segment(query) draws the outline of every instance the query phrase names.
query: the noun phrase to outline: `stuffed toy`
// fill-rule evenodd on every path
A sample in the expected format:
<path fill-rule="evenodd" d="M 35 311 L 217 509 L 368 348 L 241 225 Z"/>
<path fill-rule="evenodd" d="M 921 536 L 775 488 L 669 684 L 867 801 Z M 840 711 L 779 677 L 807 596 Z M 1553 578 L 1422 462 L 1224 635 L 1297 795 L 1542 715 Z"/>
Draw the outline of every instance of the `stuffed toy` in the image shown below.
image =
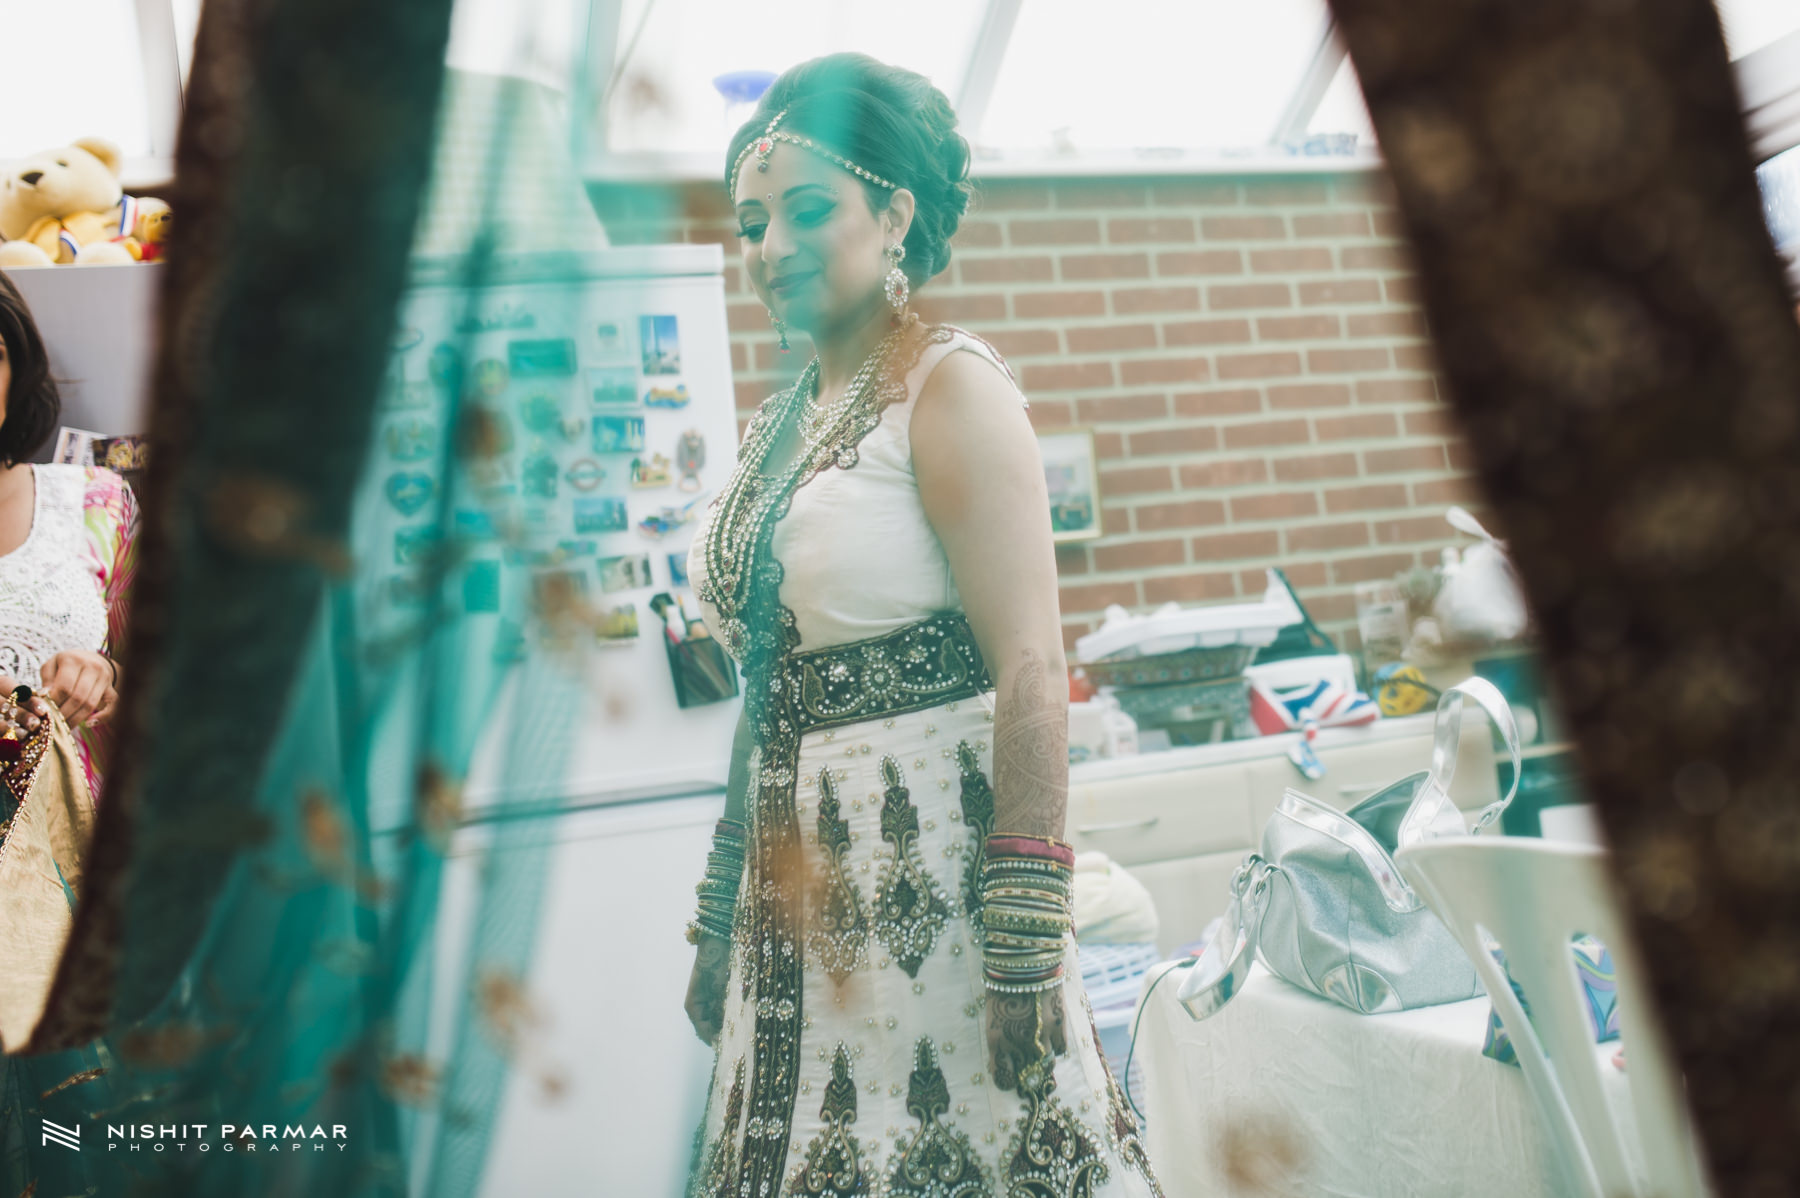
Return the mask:
<path fill-rule="evenodd" d="M 166 202 L 153 197 L 139 197 L 125 196 L 122 201 L 119 228 L 129 230 L 118 242 L 138 261 L 152 262 L 161 260 L 172 223 L 172 210 Z"/>
<path fill-rule="evenodd" d="M 0 183 L 0 266 L 48 265 L 55 263 L 103 264 L 135 261 L 135 256 L 121 241 L 136 232 L 130 224 L 122 224 L 129 214 L 119 179 L 121 159 L 117 148 L 100 139 L 83 139 L 73 144 L 39 153 L 16 164 Z"/>

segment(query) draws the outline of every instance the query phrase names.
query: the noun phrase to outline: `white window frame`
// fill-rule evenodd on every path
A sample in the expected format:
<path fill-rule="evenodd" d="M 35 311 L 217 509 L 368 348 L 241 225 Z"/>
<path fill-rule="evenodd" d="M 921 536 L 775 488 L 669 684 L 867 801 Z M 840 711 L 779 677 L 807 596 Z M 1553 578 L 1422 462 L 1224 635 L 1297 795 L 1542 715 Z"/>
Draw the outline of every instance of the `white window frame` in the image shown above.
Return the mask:
<path fill-rule="evenodd" d="M 1351 155 L 1307 156 L 1290 153 L 1283 143 L 1303 137 L 1346 54 L 1335 34 L 1334 22 L 1328 15 L 1317 36 L 1309 64 L 1265 145 L 1228 151 L 1207 149 L 1087 150 L 1067 157 L 1035 149 L 1001 152 L 978 151 L 971 171 L 978 178 L 1281 174 L 1309 175 L 1377 170 L 1383 161 L 1374 147 L 1360 147 Z M 612 151 L 605 144 L 606 115 L 602 107 L 584 161 L 584 176 L 592 183 L 689 182 L 717 179 L 722 172 L 716 154 L 694 152 Z M 969 130 L 981 128 L 1023 0 L 983 0 L 985 8 L 955 102 L 960 123 Z M 606 33 L 589 37 L 589 64 L 614 62 L 623 4 L 596 0 L 594 26 L 607 26 Z"/>

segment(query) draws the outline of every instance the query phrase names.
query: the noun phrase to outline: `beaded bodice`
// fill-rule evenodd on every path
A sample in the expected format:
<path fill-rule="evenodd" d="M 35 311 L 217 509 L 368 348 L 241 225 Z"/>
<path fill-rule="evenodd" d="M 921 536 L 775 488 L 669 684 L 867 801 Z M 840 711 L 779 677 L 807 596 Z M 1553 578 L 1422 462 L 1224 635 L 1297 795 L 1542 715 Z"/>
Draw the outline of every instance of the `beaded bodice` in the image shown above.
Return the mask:
<path fill-rule="evenodd" d="M 771 450 L 789 423 L 800 418 L 810 393 L 811 368 L 800 383 L 768 400 L 750 422 L 733 476 L 714 504 L 696 541 L 689 568 L 704 610 L 726 649 L 743 664 L 753 683 L 766 676 L 776 660 L 800 644 L 793 615 L 778 598 L 784 569 L 769 547 L 775 531 L 798 490 L 826 469 L 849 470 L 858 462 L 858 444 L 881 423 L 883 409 L 907 398 L 906 375 L 927 345 L 951 340 L 952 329 L 913 324 L 900 329 L 877 350 L 842 405 L 834 406 L 785 472 L 765 474 Z"/>
<path fill-rule="evenodd" d="M 26 684 L 36 685 L 42 664 L 59 652 L 70 649 L 104 650 L 108 633 L 107 611 L 91 557 L 85 550 L 84 504 L 86 472 L 81 466 L 39 465 L 33 467 L 35 491 L 32 525 L 24 544 L 0 558 L 0 672 Z"/>

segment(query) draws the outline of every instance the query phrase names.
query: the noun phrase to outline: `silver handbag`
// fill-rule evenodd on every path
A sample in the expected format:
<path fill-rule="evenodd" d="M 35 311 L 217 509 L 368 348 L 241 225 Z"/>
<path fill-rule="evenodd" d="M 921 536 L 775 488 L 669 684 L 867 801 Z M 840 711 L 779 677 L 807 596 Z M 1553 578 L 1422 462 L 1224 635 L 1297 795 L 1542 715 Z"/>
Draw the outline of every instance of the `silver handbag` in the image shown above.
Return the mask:
<path fill-rule="evenodd" d="M 1517 728 L 1507 702 L 1490 682 L 1473 677 L 1445 691 L 1438 702 L 1431 769 L 1407 776 L 1342 811 L 1289 788 L 1265 828 L 1259 853 L 1249 854 L 1232 880 L 1230 903 L 1202 957 L 1182 985 L 1177 997 L 1196 1020 L 1220 1010 L 1240 990 L 1254 958 L 1289 983 L 1361 1013 L 1381 1013 L 1469 999 L 1483 993 L 1473 967 L 1452 934 L 1402 878 L 1392 854 L 1407 844 L 1471 831 L 1448 794 L 1459 752 L 1464 697 L 1477 701 L 1502 734 L 1513 764 L 1512 784 L 1506 795 L 1479 812 L 1472 829 L 1486 828 L 1500 817 L 1517 792 L 1521 760 Z"/>

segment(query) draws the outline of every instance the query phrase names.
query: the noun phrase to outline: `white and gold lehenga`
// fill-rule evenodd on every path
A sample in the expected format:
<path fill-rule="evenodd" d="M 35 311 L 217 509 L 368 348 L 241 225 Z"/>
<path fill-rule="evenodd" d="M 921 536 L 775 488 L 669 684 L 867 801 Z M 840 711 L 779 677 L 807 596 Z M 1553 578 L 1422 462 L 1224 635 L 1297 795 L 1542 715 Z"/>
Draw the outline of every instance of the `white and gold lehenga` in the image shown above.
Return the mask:
<path fill-rule="evenodd" d="M 1160 1195 L 1131 1114 L 1099 1051 L 1072 941 L 1064 948 L 1069 1051 L 1036 1086 L 1007 1092 L 994 1085 L 987 1059 L 977 877 L 992 818 L 993 695 L 942 548 L 924 515 L 912 469 L 908 424 L 921 383 L 948 353 L 968 349 L 1007 369 L 987 343 L 955 328 L 912 326 L 864 403 L 844 411 L 780 478 L 764 478 L 764 460 L 801 399 L 795 388 L 770 398 L 751 421 L 734 475 L 695 540 L 689 570 L 710 626 L 745 667 L 747 709 L 756 740 L 747 804 L 748 860 L 735 921 L 725 1013 L 707 1108 L 696 1139 L 691 1195 L 876 1195 L 969 1198 Z"/>

